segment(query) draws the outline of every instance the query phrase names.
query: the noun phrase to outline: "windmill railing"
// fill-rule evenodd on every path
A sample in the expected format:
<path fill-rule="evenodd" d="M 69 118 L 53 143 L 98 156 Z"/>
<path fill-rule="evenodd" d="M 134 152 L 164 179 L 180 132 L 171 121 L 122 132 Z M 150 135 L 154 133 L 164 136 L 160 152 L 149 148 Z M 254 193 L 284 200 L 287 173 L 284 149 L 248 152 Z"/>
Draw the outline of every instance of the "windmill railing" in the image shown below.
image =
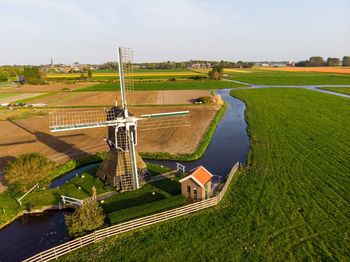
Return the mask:
<path fill-rule="evenodd" d="M 85 246 L 98 242 L 106 238 L 124 233 L 136 229 L 151 225 L 196 212 L 217 205 L 223 198 L 232 180 L 234 175 L 238 169 L 240 164 L 238 161 L 230 171 L 225 184 L 219 194 L 214 197 L 176 208 L 166 211 L 132 220 L 101 229 L 89 234 L 67 242 L 39 253 L 23 261 L 48 261 L 59 258 L 59 257 Z"/>

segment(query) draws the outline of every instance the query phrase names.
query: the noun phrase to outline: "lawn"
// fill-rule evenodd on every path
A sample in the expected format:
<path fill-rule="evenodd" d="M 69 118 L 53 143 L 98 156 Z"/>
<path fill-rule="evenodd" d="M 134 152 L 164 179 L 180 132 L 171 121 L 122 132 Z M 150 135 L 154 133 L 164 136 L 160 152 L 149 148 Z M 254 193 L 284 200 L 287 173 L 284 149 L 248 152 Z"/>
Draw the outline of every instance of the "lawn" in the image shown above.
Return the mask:
<path fill-rule="evenodd" d="M 176 82 L 168 81 L 163 81 L 161 82 L 135 82 L 135 90 L 196 90 L 201 89 L 210 90 L 236 87 L 241 85 L 235 83 L 224 81 L 174 81 Z M 94 85 L 75 90 L 75 92 L 88 91 L 114 91 L 119 90 L 119 83 L 100 83 Z"/>
<path fill-rule="evenodd" d="M 53 205 L 57 205 L 61 199 L 61 195 L 64 195 L 80 199 L 84 199 L 90 197 L 92 194 L 92 187 L 95 186 L 96 187 L 97 195 L 107 192 L 114 190 L 109 186 L 104 184 L 100 179 L 95 176 L 97 169 L 97 167 L 87 171 L 69 181 L 69 182 L 58 188 L 53 188 L 42 190 L 36 191 L 30 194 L 22 201 L 24 206 L 28 206 L 32 208 L 39 208 L 45 206 Z"/>
<path fill-rule="evenodd" d="M 321 89 L 335 92 L 345 94 L 350 95 L 350 87 L 321 87 L 323 88 L 319 88 Z"/>
<path fill-rule="evenodd" d="M 90 197 L 92 193 L 92 187 L 95 186 L 97 191 L 97 195 L 112 191 L 113 188 L 105 184 L 95 176 L 97 166 L 74 178 L 67 183 L 57 188 L 52 188 L 37 190 L 26 196 L 22 201 L 22 208 L 15 200 L 24 194 L 11 195 L 7 190 L 0 194 L 0 227 L 19 216 L 25 209 L 36 209 L 46 206 L 57 205 L 61 200 L 61 195 L 71 196 L 80 199 L 84 199 Z M 185 199 L 180 196 L 180 184 L 176 181 L 165 179 L 165 180 L 149 183 L 143 186 L 140 190 L 133 192 L 118 193 L 105 200 L 103 207 L 106 213 L 113 213 L 114 218 L 112 221 L 119 221 L 156 212 L 153 210 L 163 210 L 185 203 Z M 54 178 L 82 165 L 99 160 L 104 157 L 97 155 L 78 161 L 72 160 L 56 168 L 52 176 Z M 152 163 L 147 163 L 148 169 L 152 176 L 158 175 L 169 171 L 172 169 Z M 123 215 L 119 215 L 119 210 L 131 208 L 132 212 L 123 211 Z"/>
<path fill-rule="evenodd" d="M 228 74 L 227 78 L 244 82 L 252 84 L 265 85 L 318 85 L 327 84 L 331 85 L 342 84 L 350 84 L 350 75 L 348 74 L 327 73 L 309 72 L 292 72 L 276 71 L 256 69 L 238 69 L 243 72 L 231 71 L 229 69 L 225 69 L 225 74 Z"/>
<path fill-rule="evenodd" d="M 350 141 L 349 137 L 350 129 L 350 103 L 348 99 L 302 89 L 261 89 L 259 90 L 241 90 L 233 91 L 233 95 L 245 101 L 247 105 L 247 115 L 251 144 L 247 167 L 235 177 L 223 201 L 216 207 L 188 216 L 163 223 L 110 239 L 82 248 L 61 259 L 65 261 L 81 260 L 86 261 L 139 261 L 145 258 L 151 261 L 195 261 L 202 260 L 227 261 L 282 261 L 323 260 L 348 261 L 350 256 L 350 212 Z"/>
<path fill-rule="evenodd" d="M 120 194 L 116 194 L 106 199 L 102 206 L 104 211 L 107 215 L 109 224 L 115 224 L 127 220 L 151 214 L 157 212 L 162 211 L 182 205 L 186 204 L 186 199 L 181 194 L 180 183 L 175 180 L 167 179 L 151 182 L 146 184 L 136 191 L 126 192 Z"/>

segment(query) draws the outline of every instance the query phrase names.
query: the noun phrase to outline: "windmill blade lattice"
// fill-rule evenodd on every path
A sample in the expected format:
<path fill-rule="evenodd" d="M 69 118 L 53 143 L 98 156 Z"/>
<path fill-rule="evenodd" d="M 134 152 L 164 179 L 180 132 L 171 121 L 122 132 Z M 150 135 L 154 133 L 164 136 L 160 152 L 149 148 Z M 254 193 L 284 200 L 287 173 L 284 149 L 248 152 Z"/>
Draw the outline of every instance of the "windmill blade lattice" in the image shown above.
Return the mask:
<path fill-rule="evenodd" d="M 190 126 L 190 122 L 189 111 L 182 111 L 178 112 L 170 112 L 166 113 L 150 114 L 141 115 L 140 118 L 141 121 L 138 122 L 139 127 L 143 130 L 151 130 L 160 129 L 171 128 L 184 127 L 188 127 Z"/>
<path fill-rule="evenodd" d="M 106 110 L 102 110 L 86 111 L 81 111 L 67 112 L 63 111 L 59 112 L 51 112 L 49 116 L 49 127 L 51 132 L 56 132 L 61 131 L 82 129 L 98 127 L 112 126 L 117 123 L 115 112 L 112 110 Z"/>
<path fill-rule="evenodd" d="M 125 89 L 126 99 L 125 104 L 132 105 L 134 100 L 134 87 L 133 72 L 134 74 L 133 67 L 133 50 L 130 48 L 120 47 L 119 50 L 119 58 L 122 66 L 123 78 Z M 120 62 L 119 65 L 120 67 Z"/>

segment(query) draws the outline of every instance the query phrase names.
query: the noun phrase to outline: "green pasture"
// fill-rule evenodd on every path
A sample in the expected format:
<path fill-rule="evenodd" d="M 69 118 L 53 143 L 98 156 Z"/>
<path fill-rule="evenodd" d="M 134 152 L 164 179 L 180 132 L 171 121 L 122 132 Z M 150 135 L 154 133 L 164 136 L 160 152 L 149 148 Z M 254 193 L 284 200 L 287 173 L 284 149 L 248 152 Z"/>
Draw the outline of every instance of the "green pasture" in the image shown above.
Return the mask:
<path fill-rule="evenodd" d="M 236 80 L 252 84 L 263 85 L 328 85 L 335 85 L 350 84 L 350 74 L 323 73 L 307 72 L 291 72 L 279 71 L 252 69 L 240 69 L 246 73 L 232 72 L 225 70 L 228 79 Z"/>
<path fill-rule="evenodd" d="M 140 261 L 146 258 L 151 261 L 230 261 L 348 261 L 350 256 L 350 212 L 350 141 L 349 137 L 350 129 L 350 103 L 348 99 L 304 89 L 256 89 L 231 91 L 233 95 L 246 102 L 247 108 L 246 114 L 251 145 L 247 166 L 235 176 L 223 200 L 218 206 L 181 218 L 173 220 L 87 246 L 63 257 L 61 261 L 87 260 L 92 261 Z"/>
<path fill-rule="evenodd" d="M 242 85 L 231 82 L 223 81 L 178 81 L 172 82 L 169 81 L 165 82 L 135 82 L 135 90 L 139 91 L 146 90 L 197 90 L 202 89 L 211 90 L 237 87 Z M 96 91 L 113 91 L 120 90 L 119 83 L 100 83 L 94 85 L 74 90 L 73 92 Z"/>

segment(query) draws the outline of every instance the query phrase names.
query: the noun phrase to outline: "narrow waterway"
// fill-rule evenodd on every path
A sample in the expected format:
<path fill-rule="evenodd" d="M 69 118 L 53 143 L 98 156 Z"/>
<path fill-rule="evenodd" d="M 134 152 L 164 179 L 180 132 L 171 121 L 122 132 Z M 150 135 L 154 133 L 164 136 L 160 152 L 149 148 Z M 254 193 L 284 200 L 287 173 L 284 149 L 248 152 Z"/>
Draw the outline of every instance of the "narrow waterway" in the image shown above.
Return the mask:
<path fill-rule="evenodd" d="M 19 261 L 49 248 L 65 242 L 70 239 L 64 223 L 64 216 L 65 212 L 59 212 L 49 211 L 41 214 L 33 215 L 25 215 L 20 217 L 0 231 L 0 261 Z M 202 165 L 215 175 L 222 176 L 227 175 L 234 164 L 238 161 L 245 163 L 249 147 L 249 140 L 246 129 L 246 124 L 244 116 L 245 106 L 243 102 L 229 95 L 229 89 L 216 91 L 222 96 L 228 106 L 227 111 L 220 122 L 204 155 L 199 160 L 188 162 L 182 162 L 186 167 L 187 171 L 197 166 Z M 67 174 L 63 177 L 52 182 L 51 187 L 55 187 L 64 183 L 76 175 L 96 166 L 96 164 L 92 164 L 73 171 Z M 149 161 L 175 168 L 177 161 Z"/>
<path fill-rule="evenodd" d="M 245 104 L 241 101 L 231 96 L 230 96 L 228 88 L 223 90 L 218 90 L 217 93 L 221 95 L 228 107 L 224 116 L 221 120 L 209 144 L 207 149 L 201 158 L 195 161 L 186 162 L 172 161 L 148 161 L 155 163 L 165 165 L 175 169 L 177 162 L 185 165 L 187 171 L 195 167 L 202 165 L 215 175 L 222 176 L 226 176 L 234 164 L 238 161 L 245 164 L 249 146 L 249 138 L 246 129 L 247 127 L 244 114 L 245 110 Z"/>

